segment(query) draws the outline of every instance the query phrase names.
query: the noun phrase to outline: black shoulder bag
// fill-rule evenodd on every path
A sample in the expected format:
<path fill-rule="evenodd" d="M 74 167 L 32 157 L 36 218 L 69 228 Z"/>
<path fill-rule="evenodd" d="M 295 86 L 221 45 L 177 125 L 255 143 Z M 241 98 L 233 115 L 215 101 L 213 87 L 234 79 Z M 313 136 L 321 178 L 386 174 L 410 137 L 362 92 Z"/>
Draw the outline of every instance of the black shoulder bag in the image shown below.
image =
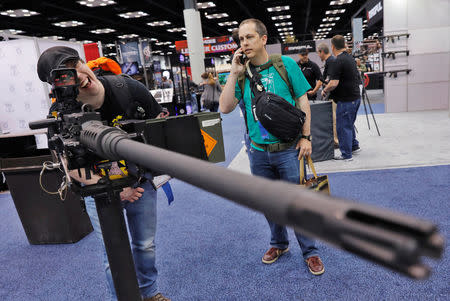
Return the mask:
<path fill-rule="evenodd" d="M 271 134 L 284 142 L 292 142 L 298 140 L 302 133 L 302 129 L 305 119 L 305 113 L 280 96 L 266 91 L 261 81 L 261 74 L 258 73 L 255 68 L 248 63 L 246 67 L 246 74 L 250 79 L 250 86 L 253 94 L 252 101 L 252 111 L 255 121 L 259 121 L 264 128 Z"/>

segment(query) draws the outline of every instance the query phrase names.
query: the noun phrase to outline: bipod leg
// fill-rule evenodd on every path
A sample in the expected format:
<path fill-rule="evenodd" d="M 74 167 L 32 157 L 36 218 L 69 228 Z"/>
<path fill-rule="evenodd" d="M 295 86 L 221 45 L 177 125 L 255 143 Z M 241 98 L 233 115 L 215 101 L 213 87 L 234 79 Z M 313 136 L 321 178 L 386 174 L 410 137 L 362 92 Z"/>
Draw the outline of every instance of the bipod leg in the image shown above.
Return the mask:
<path fill-rule="evenodd" d="M 117 297 L 119 301 L 142 301 L 136 276 L 136 273 L 126 226 L 120 199 L 119 190 L 112 193 L 102 193 L 94 196 L 99 220 L 102 232 L 105 247 L 111 271 Z"/>
<path fill-rule="evenodd" d="M 365 96 L 364 92 L 365 94 L 365 90 L 363 87 L 363 96 L 362 98 L 365 114 L 368 126 L 369 131 L 370 129 L 370 125 L 368 115 L 367 109 L 366 107 Z"/>
<path fill-rule="evenodd" d="M 377 130 L 378 135 L 381 136 L 376 120 L 370 103 L 366 90 L 364 90 L 364 93 L 367 99 L 368 105 L 372 116 Z"/>

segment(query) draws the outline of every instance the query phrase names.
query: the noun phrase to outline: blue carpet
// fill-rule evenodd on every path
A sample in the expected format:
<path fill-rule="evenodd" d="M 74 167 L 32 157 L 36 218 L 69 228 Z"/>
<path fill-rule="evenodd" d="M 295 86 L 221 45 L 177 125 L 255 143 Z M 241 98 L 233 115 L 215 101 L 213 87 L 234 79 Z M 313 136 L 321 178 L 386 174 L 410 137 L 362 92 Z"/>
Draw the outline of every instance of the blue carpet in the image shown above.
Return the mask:
<path fill-rule="evenodd" d="M 450 261 L 447 251 L 440 262 L 426 261 L 433 266 L 433 275 L 427 281 L 414 281 L 354 256 L 319 242 L 321 255 L 326 266 L 326 273 L 319 277 L 309 275 L 301 257 L 299 247 L 290 231 L 291 251 L 271 265 L 261 264 L 261 257 L 269 244 L 269 229 L 262 214 L 244 208 L 215 195 L 200 190 L 175 179 L 172 183 L 176 201 L 169 206 L 162 191 L 158 192 L 158 231 L 156 239 L 160 290 L 175 301 L 180 300 L 450 300 Z M 99 248 L 92 234 L 75 244 L 63 245 L 32 246 L 28 243 L 9 194 L 1 194 L 0 199 L 0 232 L 2 236 L 0 251 L 0 300 L 107 300 L 107 289 L 102 268 Z M 329 174 L 333 195 L 396 210 L 433 221 L 438 224 L 442 233 L 446 236 L 447 248 L 450 241 L 448 211 L 450 166 L 430 167 Z M 233 114 L 223 116 L 224 136 L 228 163 L 241 148 L 243 125 L 236 110 Z"/>
<path fill-rule="evenodd" d="M 385 108 L 384 103 L 371 103 L 371 107 L 374 114 L 380 114 L 385 113 Z M 364 109 L 364 105 L 361 101 L 361 104 L 357 113 L 359 115 L 366 114 L 366 113 L 365 109 L 367 110 L 367 114 L 371 114 L 370 108 L 367 102 L 366 105 L 366 109 L 365 107 Z"/>
<path fill-rule="evenodd" d="M 224 167 L 228 166 L 241 149 L 243 145 L 245 129 L 244 118 L 240 116 L 240 110 L 238 106 L 236 106 L 235 110 L 228 114 L 221 114 L 222 118 L 222 127 L 224 140 L 225 154 L 225 162 L 218 164 Z"/>

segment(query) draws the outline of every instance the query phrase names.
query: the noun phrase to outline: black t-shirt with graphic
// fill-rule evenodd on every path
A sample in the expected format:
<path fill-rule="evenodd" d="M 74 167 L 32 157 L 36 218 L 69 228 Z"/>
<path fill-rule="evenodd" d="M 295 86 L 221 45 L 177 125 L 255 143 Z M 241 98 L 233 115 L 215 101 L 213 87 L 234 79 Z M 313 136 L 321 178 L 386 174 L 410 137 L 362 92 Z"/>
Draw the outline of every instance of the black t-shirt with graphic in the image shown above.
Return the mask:
<path fill-rule="evenodd" d="M 325 61 L 323 74 L 322 77 L 322 82 L 328 82 L 329 78 L 326 77 L 329 77 L 329 73 L 331 66 L 335 61 L 336 58 L 335 57 L 330 55 Z"/>
<path fill-rule="evenodd" d="M 162 110 L 161 106 L 157 102 L 153 96 L 145 86 L 140 82 L 124 76 L 124 80 L 125 80 L 132 98 L 128 100 L 130 106 L 137 102 L 144 109 L 145 113 L 142 119 L 148 119 L 155 118 Z M 98 78 L 105 88 L 105 99 L 103 105 L 96 111 L 100 113 L 103 121 L 104 119 L 109 123 L 119 115 L 123 115 L 126 113 L 118 101 L 114 94 L 114 88 L 111 87 L 109 82 L 102 77 L 100 75 Z"/>
<path fill-rule="evenodd" d="M 155 118 L 158 114 L 162 112 L 162 107 L 157 102 L 153 96 L 145 86 L 140 82 L 124 76 L 124 79 L 128 87 L 131 98 L 126 100 L 125 102 L 130 104 L 127 107 L 139 104 L 143 109 L 145 113 L 142 119 L 148 119 Z M 118 115 L 122 115 L 125 119 L 125 111 L 114 92 L 115 90 L 103 76 L 98 76 L 99 81 L 101 82 L 105 89 L 105 97 L 103 105 L 99 109 L 95 110 L 101 114 L 101 119 L 107 121 L 109 125 Z M 81 103 L 77 103 L 69 113 L 77 112 L 81 112 Z M 49 111 L 50 115 L 54 111 L 58 111 L 56 102 L 52 104 L 52 105 Z"/>
<path fill-rule="evenodd" d="M 341 101 L 344 102 L 348 102 L 356 100 L 360 98 L 360 90 L 359 86 L 361 83 L 359 72 L 357 68 L 356 63 L 353 57 L 345 51 L 336 57 L 335 61 L 328 72 L 330 76 L 330 80 L 339 80 L 339 84 L 331 93 L 330 98 L 337 102 Z"/>
<path fill-rule="evenodd" d="M 316 82 L 321 79 L 321 72 L 319 66 L 315 63 L 310 60 L 307 61 L 309 62 L 304 63 L 298 62 L 298 64 L 302 71 L 310 86 L 311 86 L 311 91 L 316 86 Z"/>

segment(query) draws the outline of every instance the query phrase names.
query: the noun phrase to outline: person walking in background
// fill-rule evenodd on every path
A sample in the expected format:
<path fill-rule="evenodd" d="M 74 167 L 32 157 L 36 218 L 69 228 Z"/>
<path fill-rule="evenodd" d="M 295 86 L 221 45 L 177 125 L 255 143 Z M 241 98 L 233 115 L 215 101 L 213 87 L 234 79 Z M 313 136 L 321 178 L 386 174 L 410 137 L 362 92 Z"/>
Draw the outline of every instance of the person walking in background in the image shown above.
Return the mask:
<path fill-rule="evenodd" d="M 201 76 L 203 80 L 199 85 L 204 87 L 204 91 L 201 97 L 201 101 L 204 107 L 212 112 L 217 112 L 219 107 L 219 100 L 222 89 L 218 80 L 214 79 L 213 74 L 204 72 Z"/>
<path fill-rule="evenodd" d="M 173 82 L 165 76 L 162 76 L 162 80 L 160 86 L 161 89 L 173 88 Z"/>
<path fill-rule="evenodd" d="M 299 51 L 299 59 L 298 64 L 303 74 L 311 87 L 307 94 L 309 100 L 315 100 L 317 95 L 316 94 L 321 86 L 320 80 L 322 76 L 319 66 L 308 58 L 308 51 L 306 47 L 301 47 Z"/>
<path fill-rule="evenodd" d="M 336 116 L 337 135 L 339 140 L 339 148 L 341 152 L 340 156 L 335 157 L 335 160 L 353 161 L 352 153 L 360 151 L 360 147 L 355 132 L 354 125 L 361 100 L 360 87 L 361 81 L 359 72 L 357 68 L 356 63 L 352 56 L 346 50 L 345 38 L 341 35 L 335 35 L 331 40 L 333 54 L 335 55 L 336 59 L 330 71 L 330 81 L 321 93 L 324 98 L 331 92 L 331 98 L 337 103 Z"/>
<path fill-rule="evenodd" d="M 335 60 L 335 57 L 331 55 L 328 45 L 326 43 L 322 43 L 317 46 L 317 53 L 322 62 L 325 62 L 324 69 L 321 80 L 321 84 L 325 87 L 329 81 L 329 71 Z M 334 147 L 339 149 L 339 143 L 337 135 L 336 126 L 336 110 L 337 106 L 336 103 L 329 98 L 332 103 L 333 132 L 334 140 Z"/>

